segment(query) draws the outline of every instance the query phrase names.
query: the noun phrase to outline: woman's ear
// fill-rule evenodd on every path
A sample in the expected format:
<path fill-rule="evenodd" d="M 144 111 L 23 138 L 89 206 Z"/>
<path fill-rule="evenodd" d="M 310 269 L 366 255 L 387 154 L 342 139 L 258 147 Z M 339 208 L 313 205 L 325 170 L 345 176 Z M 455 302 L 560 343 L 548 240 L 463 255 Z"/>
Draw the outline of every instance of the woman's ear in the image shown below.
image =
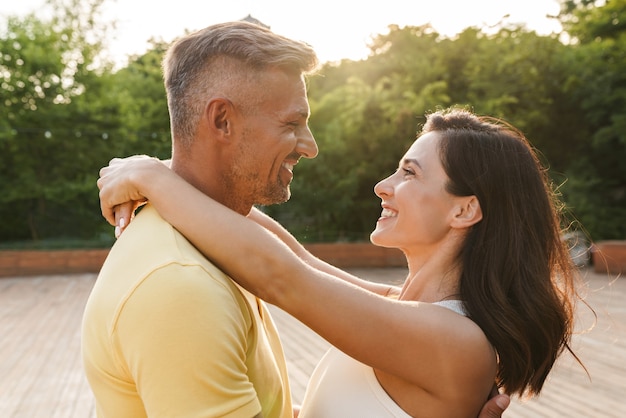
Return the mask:
<path fill-rule="evenodd" d="M 451 225 L 454 228 L 467 228 L 472 226 L 482 220 L 482 210 L 480 204 L 476 196 L 470 196 L 460 197 L 456 211 L 454 214 Z"/>

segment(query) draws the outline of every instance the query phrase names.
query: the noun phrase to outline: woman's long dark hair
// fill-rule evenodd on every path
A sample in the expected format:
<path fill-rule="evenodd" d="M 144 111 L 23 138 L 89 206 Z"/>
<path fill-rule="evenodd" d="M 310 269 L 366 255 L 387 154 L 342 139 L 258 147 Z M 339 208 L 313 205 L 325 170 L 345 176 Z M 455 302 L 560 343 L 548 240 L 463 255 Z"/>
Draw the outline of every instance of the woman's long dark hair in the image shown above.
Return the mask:
<path fill-rule="evenodd" d="M 479 117 L 464 109 L 450 109 L 429 115 L 421 133 L 437 132 L 441 139 L 439 149 L 441 161 L 449 179 L 446 190 L 456 196 L 476 196 L 481 206 L 483 217 L 469 232 L 459 257 L 462 268 L 460 292 L 469 315 L 482 329 L 497 351 L 499 361 L 497 383 L 508 394 L 538 394 L 557 357 L 566 349 L 572 352 L 569 344 L 573 330 L 573 314 L 576 297 L 575 271 L 567 250 L 561 239 L 560 207 L 546 172 L 524 135 L 510 125 L 492 118 Z"/>

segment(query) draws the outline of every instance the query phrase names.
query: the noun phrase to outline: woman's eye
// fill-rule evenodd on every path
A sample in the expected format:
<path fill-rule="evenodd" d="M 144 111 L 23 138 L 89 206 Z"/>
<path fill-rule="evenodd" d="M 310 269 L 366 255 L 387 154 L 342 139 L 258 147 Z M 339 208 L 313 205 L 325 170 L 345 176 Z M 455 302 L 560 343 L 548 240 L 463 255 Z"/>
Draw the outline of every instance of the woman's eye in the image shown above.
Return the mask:
<path fill-rule="evenodd" d="M 413 170 L 405 168 L 402 169 L 402 170 L 404 173 L 404 175 L 413 175 L 415 174 Z"/>

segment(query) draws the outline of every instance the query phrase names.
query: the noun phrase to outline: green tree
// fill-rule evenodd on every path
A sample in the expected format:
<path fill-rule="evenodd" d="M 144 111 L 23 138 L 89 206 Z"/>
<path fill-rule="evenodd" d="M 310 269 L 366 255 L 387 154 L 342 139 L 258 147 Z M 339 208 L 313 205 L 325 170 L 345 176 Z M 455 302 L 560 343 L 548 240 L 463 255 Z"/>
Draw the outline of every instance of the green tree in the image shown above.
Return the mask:
<path fill-rule="evenodd" d="M 583 152 L 578 153 L 578 159 L 566 173 L 570 181 L 562 188 L 570 208 L 594 239 L 623 239 L 626 234 L 626 142 L 626 0 L 609 0 L 603 5 L 598 7 L 594 1 L 564 1 L 559 18 L 570 37 L 573 52 L 570 56 L 569 69 L 564 91 L 579 106 L 584 127 L 580 132 L 586 145 Z"/>
<path fill-rule="evenodd" d="M 557 35 L 542 36 L 518 26 L 504 26 L 491 35 L 470 27 L 454 38 L 445 38 L 428 26 L 408 27 L 389 26 L 389 32 L 372 39 L 370 56 L 365 60 L 329 64 L 308 81 L 312 113 L 311 128 L 321 149 L 317 160 L 303 160 L 296 169 L 292 199 L 286 204 L 264 208 L 302 239 L 310 241 L 366 240 L 381 209 L 372 190 L 377 181 L 396 169 L 398 160 L 413 140 L 426 112 L 450 105 L 465 105 L 480 113 L 502 117 L 521 129 L 544 157 L 569 207 L 595 240 L 626 236 L 626 121 L 625 0 L 610 0 L 600 6 L 589 0 L 564 0 L 559 18 L 567 32 Z M 168 115 L 160 65 L 167 45 L 154 40 L 148 53 L 133 57 L 118 71 L 107 62 L 102 42 L 109 28 L 98 23 L 102 0 L 51 0 L 54 10 L 52 19 L 43 20 L 33 15 L 8 19 L 0 34 L 0 144 L 0 215 L 13 221 L 0 224 L 0 241 L 65 237 L 87 239 L 112 234 L 100 215 L 95 184 L 99 168 L 115 157 L 142 153 L 169 158 L 171 147 Z"/>
<path fill-rule="evenodd" d="M 166 95 L 162 78 L 161 63 L 168 45 L 162 42 L 152 41 L 152 46 L 145 54 L 131 58 L 127 66 L 119 71 L 112 75 L 113 84 L 110 92 L 113 101 L 117 103 L 119 115 L 120 132 L 118 148 L 120 153 L 116 155 L 110 153 L 111 157 L 135 154 L 147 154 L 163 158 L 169 158 L 171 154 L 171 140 Z"/>
<path fill-rule="evenodd" d="M 107 138 L 106 128 L 115 129 L 115 118 L 108 118 L 106 113 L 94 113 L 93 109 L 74 103 L 90 88 L 102 91 L 104 79 L 99 76 L 97 63 L 106 68 L 100 58 L 103 45 L 99 42 L 107 28 L 96 23 L 102 0 L 93 0 L 87 3 L 77 0 L 64 2 L 50 1 L 54 15 L 46 21 L 30 14 L 23 18 L 10 17 L 1 31 L 0 44 L 0 97 L 4 105 L 0 110 L 1 122 L 0 140 L 0 215 L 14 222 L 4 222 L 0 227 L 1 240 L 38 239 L 59 236 L 91 237 L 94 233 L 93 213 L 98 213 L 97 191 L 94 187 L 97 169 L 102 164 L 97 156 Z"/>
<path fill-rule="evenodd" d="M 569 48 L 560 42 L 557 35 L 543 36 L 517 28 L 507 28 L 487 37 L 478 33 L 479 44 L 475 54 L 467 63 L 463 76 L 467 83 L 466 104 L 471 104 L 476 112 L 503 118 L 521 130 L 541 153 L 552 170 L 562 172 L 577 157 L 584 146 L 578 133 L 581 126 L 579 113 L 565 94 L 563 87 L 567 79 Z"/>

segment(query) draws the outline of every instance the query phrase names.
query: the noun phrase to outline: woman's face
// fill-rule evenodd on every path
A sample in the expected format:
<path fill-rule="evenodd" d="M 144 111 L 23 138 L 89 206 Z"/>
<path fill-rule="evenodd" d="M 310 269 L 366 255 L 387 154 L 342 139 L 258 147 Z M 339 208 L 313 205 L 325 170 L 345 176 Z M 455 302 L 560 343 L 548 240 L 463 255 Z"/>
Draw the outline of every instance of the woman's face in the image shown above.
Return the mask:
<path fill-rule="evenodd" d="M 439 244 L 449 231 L 457 198 L 446 191 L 445 186 L 448 179 L 440 160 L 438 150 L 439 136 L 438 132 L 429 132 L 415 141 L 400 161 L 399 166 L 395 173 L 378 183 L 373 190 L 381 198 L 382 212 L 371 235 L 371 242 L 380 246 L 398 248 L 405 250 L 416 248 L 423 250 L 427 247 Z"/>

